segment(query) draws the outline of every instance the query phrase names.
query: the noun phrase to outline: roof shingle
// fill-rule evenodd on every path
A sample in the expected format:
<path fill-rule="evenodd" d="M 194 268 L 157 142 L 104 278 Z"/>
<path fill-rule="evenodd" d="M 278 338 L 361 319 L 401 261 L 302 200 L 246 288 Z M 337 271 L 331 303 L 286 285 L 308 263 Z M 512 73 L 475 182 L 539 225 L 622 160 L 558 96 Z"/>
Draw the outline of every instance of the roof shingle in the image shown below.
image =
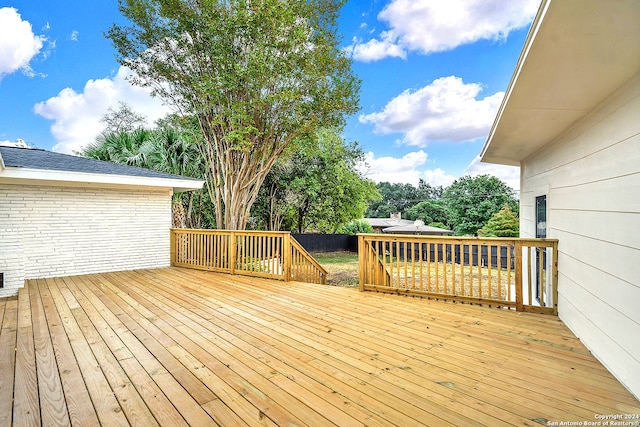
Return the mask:
<path fill-rule="evenodd" d="M 0 146 L 0 155 L 6 167 L 59 171 L 113 175 L 151 178 L 189 180 L 198 181 L 197 179 L 160 172 L 152 170 L 70 155 L 37 149 Z"/>

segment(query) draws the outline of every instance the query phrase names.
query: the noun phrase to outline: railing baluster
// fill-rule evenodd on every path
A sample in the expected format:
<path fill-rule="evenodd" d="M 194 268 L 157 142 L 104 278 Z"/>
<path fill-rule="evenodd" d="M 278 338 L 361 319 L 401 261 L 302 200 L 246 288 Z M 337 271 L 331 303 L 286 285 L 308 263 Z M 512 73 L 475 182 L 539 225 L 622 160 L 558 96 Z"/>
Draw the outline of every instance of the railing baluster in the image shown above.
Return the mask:
<path fill-rule="evenodd" d="M 507 275 L 508 279 L 507 284 L 507 300 L 510 301 L 512 300 L 511 287 L 511 249 L 512 245 L 511 244 L 507 246 Z"/>
<path fill-rule="evenodd" d="M 493 249 L 493 245 L 489 244 L 487 248 L 488 248 L 487 266 L 488 294 L 489 299 L 492 299 L 493 277 L 492 279 L 492 261 Z"/>
<path fill-rule="evenodd" d="M 558 305 L 558 242 L 554 242 L 552 248 L 553 263 L 552 266 L 552 288 L 553 290 L 552 295 L 553 295 L 552 308 L 555 315 L 559 314 L 557 309 Z"/>
<path fill-rule="evenodd" d="M 531 250 L 531 246 L 526 246 L 527 250 L 527 275 L 528 297 L 528 305 L 532 305 L 533 300 L 532 299 L 532 263 Z"/>
<path fill-rule="evenodd" d="M 455 257 L 455 245 L 451 245 L 451 260 L 450 258 L 451 266 L 451 270 L 452 276 L 451 274 L 452 288 L 452 294 L 457 295 L 458 295 L 458 290 L 456 284 L 456 278 Z"/>
<path fill-rule="evenodd" d="M 427 257 L 426 261 L 427 265 L 427 274 L 426 272 L 427 280 L 427 292 L 432 292 L 431 267 L 432 262 L 431 255 L 431 243 L 426 243 L 427 253 Z"/>
<path fill-rule="evenodd" d="M 482 263 L 483 265 L 482 256 L 482 250 L 484 246 L 485 245 L 478 245 L 477 262 L 477 269 L 478 283 L 478 287 L 480 291 L 480 298 L 484 298 L 484 288 L 482 285 L 483 280 L 482 269 Z M 486 298 L 489 298 L 488 294 Z"/>
<path fill-rule="evenodd" d="M 448 279 L 447 270 L 447 244 L 443 244 L 442 247 L 443 247 L 442 251 L 443 261 L 443 273 L 444 293 L 448 293 L 448 282 L 447 277 Z"/>
<path fill-rule="evenodd" d="M 501 273 L 502 269 L 502 251 L 503 245 L 498 245 L 500 246 L 497 246 L 498 253 L 497 254 L 498 268 L 497 272 L 498 294 L 497 299 L 503 299 L 502 288 L 502 277 Z"/>
<path fill-rule="evenodd" d="M 409 252 L 408 242 L 405 242 L 404 245 L 404 271 L 405 283 L 404 288 L 408 290 L 409 288 L 408 264 L 410 251 Z"/>
<path fill-rule="evenodd" d="M 469 271 L 469 279 L 471 286 L 471 296 L 481 297 L 481 291 L 478 287 L 477 280 L 474 280 L 474 259 L 473 255 L 474 251 L 474 246 L 475 246 L 477 252 L 477 245 L 473 245 L 469 245 L 469 265 L 468 263 Z"/>
<path fill-rule="evenodd" d="M 439 250 L 440 244 L 435 242 L 434 247 L 435 266 L 434 264 L 435 271 L 435 291 L 436 293 L 440 292 L 439 269 L 440 271 L 439 261 L 440 255 Z"/>
<path fill-rule="evenodd" d="M 464 245 L 460 242 L 458 252 L 459 256 L 460 270 L 460 279 L 461 295 L 466 295 L 465 277 L 464 270 Z"/>
<path fill-rule="evenodd" d="M 516 300 L 516 311 L 524 311 L 523 297 L 522 262 L 523 264 L 522 253 L 522 248 L 523 246 L 521 242 L 516 242 L 515 247 L 515 268 Z"/>
<path fill-rule="evenodd" d="M 546 306 L 545 291 L 546 284 L 544 278 L 546 278 L 546 265 L 544 262 L 546 251 L 543 247 L 537 247 L 538 254 L 538 261 L 540 265 L 538 269 L 538 280 L 540 291 L 540 302 L 541 306 Z"/>

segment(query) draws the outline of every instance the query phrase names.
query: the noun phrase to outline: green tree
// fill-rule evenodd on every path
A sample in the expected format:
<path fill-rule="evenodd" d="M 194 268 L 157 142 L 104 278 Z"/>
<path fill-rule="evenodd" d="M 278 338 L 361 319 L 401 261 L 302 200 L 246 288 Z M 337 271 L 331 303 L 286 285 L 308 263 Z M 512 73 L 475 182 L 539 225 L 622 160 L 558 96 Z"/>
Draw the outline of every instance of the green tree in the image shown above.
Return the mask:
<path fill-rule="evenodd" d="M 491 217 L 485 226 L 478 230 L 478 235 L 484 237 L 519 237 L 519 219 L 511 210 L 509 206 L 504 206 L 502 209 Z"/>
<path fill-rule="evenodd" d="M 388 218 L 391 213 L 401 212 L 405 218 L 408 218 L 408 210 L 422 201 L 439 199 L 442 195 L 443 191 L 442 187 L 434 187 L 420 179 L 417 187 L 408 183 L 397 183 L 381 182 L 376 185 L 382 196 L 382 200 L 371 203 L 366 212 L 366 216 L 372 218 Z"/>
<path fill-rule="evenodd" d="M 443 200 L 448 209 L 450 221 L 454 227 L 455 235 L 475 235 L 489 220 L 495 214 L 504 206 L 509 206 L 513 212 L 518 213 L 518 204 L 514 190 L 496 177 L 488 175 L 482 175 L 474 177 L 466 175 L 453 182 L 443 193 Z"/>
<path fill-rule="evenodd" d="M 338 228 L 337 232 L 341 234 L 357 235 L 359 233 L 373 233 L 374 230 L 370 223 L 363 219 L 357 219 L 352 221 Z"/>
<path fill-rule="evenodd" d="M 412 220 L 420 219 L 426 224 L 437 222 L 444 224 L 449 223 L 449 215 L 445 204 L 443 200 L 439 199 L 437 200 L 428 200 L 420 202 L 410 208 L 406 212 L 406 218 Z"/>
<path fill-rule="evenodd" d="M 78 153 L 82 156 L 100 160 L 140 167 L 148 167 L 139 151 L 144 144 L 148 144 L 151 137 L 152 131 L 145 129 L 139 128 L 131 131 L 107 132 L 98 136 L 94 142 L 88 145 Z"/>
<path fill-rule="evenodd" d="M 293 190 L 288 186 L 297 172 L 294 163 L 291 158 L 285 157 L 281 157 L 274 165 L 265 179 L 262 185 L 258 196 L 252 208 L 251 225 L 255 228 L 277 231 L 282 230 L 289 230 L 293 229 L 295 213 L 295 207 L 289 202 L 295 198 Z"/>
<path fill-rule="evenodd" d="M 301 232 L 309 229 L 325 232 L 334 232 L 339 226 L 357 218 L 361 218 L 368 204 L 379 196 L 374 183 L 361 176 L 356 167 L 363 156 L 362 150 L 355 143 L 347 144 L 336 130 L 325 130 L 320 133 L 317 141 L 311 142 L 297 151 L 288 159 L 281 159 L 269 174 L 261 191 L 260 201 L 253 212 L 263 224 Z"/>
<path fill-rule="evenodd" d="M 115 134 L 123 132 L 132 132 L 137 129 L 145 126 L 146 120 L 145 116 L 139 114 L 132 110 L 130 106 L 120 100 L 117 110 L 110 107 L 100 120 L 105 126 L 103 133 L 104 135 L 111 134 Z"/>
<path fill-rule="evenodd" d="M 216 207 L 216 222 L 220 228 L 243 229 L 248 221 L 251 207 L 267 174 L 278 157 L 301 141 L 311 139 L 321 128 L 343 125 L 345 115 L 357 111 L 359 82 L 351 70 L 351 60 L 338 46 L 337 17 L 344 0 L 119 0 L 120 9 L 132 26 L 113 25 L 107 33 L 116 49 L 119 62 L 136 72 L 133 83 L 152 88 L 154 93 L 183 114 L 196 116 L 201 133 L 200 144 L 207 168 L 207 188 Z"/>
<path fill-rule="evenodd" d="M 423 200 L 427 199 L 434 200 L 440 199 L 443 195 L 444 189 L 442 186 L 432 186 L 422 179 L 419 179 L 417 190 L 417 197 Z"/>
<path fill-rule="evenodd" d="M 433 222 L 426 224 L 429 226 L 443 229 L 448 230 L 450 229 L 450 226 L 446 224 L 439 222 Z"/>

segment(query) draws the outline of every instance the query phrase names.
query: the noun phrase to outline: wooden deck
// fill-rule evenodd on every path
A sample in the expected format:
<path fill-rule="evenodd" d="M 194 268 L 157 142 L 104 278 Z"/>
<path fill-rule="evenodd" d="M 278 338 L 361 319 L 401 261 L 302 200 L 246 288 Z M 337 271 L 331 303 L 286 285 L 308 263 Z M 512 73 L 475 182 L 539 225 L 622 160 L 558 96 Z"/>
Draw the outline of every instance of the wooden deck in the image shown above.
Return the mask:
<path fill-rule="evenodd" d="M 613 378 L 556 317 L 419 299 L 303 283 L 275 281 L 176 268 L 159 269 L 29 281 L 17 298 L 0 299 L 0 425 L 173 426 L 239 425 L 386 426 L 547 425 L 547 421 L 597 421 L 596 414 L 640 414 L 640 403 Z"/>

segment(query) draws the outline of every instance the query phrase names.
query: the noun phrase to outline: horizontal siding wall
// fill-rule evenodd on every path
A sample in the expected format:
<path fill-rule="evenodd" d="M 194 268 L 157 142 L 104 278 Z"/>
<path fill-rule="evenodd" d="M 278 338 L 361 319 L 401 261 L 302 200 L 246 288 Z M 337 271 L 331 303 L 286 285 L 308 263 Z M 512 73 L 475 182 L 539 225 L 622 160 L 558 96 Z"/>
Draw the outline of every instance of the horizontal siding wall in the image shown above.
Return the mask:
<path fill-rule="evenodd" d="M 26 279 L 169 266 L 169 233 L 171 217 L 171 193 L 169 189 L 159 190 L 122 190 L 40 186 L 0 185 L 0 272 L 5 272 L 5 286 L 0 291 L 0 296 L 15 294 Z"/>
<path fill-rule="evenodd" d="M 640 76 L 633 80 L 554 142 L 523 162 L 521 174 L 521 233 L 527 237 L 535 237 L 535 197 L 546 194 L 548 237 L 559 239 L 559 316 L 621 382 L 636 395 L 640 396 L 640 282 L 637 266 L 640 255 Z"/>

